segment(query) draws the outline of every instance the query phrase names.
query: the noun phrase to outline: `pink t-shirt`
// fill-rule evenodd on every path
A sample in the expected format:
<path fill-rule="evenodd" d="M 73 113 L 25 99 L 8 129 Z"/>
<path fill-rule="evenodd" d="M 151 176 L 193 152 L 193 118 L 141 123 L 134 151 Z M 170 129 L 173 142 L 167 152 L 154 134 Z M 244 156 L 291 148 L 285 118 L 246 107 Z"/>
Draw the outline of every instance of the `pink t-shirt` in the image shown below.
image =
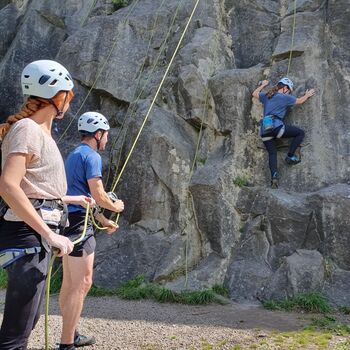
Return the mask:
<path fill-rule="evenodd" d="M 31 160 L 27 167 L 26 173 L 20 185 L 28 198 L 49 199 L 57 199 L 63 197 L 66 193 L 67 189 L 66 176 L 62 157 L 56 143 L 52 137 L 46 133 L 36 122 L 29 118 L 25 118 L 12 125 L 9 131 L 5 137 L 2 144 L 2 168 L 8 155 L 14 153 L 19 153 L 33 155 Z"/>

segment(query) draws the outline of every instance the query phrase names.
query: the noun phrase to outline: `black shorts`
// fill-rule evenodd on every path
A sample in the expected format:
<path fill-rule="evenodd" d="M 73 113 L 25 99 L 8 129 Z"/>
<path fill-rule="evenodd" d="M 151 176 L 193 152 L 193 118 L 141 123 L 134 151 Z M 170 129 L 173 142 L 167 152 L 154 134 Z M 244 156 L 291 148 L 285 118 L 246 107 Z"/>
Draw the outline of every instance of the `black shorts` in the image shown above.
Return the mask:
<path fill-rule="evenodd" d="M 88 256 L 95 251 L 96 245 L 96 241 L 94 235 L 94 231 L 92 223 L 89 218 L 85 237 L 83 241 L 75 245 L 73 251 L 68 255 L 75 257 L 82 257 L 84 250 Z M 84 229 L 85 213 L 79 212 L 69 213 L 69 227 L 65 231 L 64 235 L 72 241 L 78 239 L 81 235 Z"/>

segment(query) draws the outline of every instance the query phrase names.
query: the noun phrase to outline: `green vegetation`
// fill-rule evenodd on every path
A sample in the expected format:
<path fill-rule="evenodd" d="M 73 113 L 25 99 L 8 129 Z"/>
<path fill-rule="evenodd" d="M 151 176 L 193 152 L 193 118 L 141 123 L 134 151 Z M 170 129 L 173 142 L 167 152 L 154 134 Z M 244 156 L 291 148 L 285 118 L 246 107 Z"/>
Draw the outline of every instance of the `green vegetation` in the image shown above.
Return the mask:
<path fill-rule="evenodd" d="M 263 302 L 263 306 L 268 309 L 272 310 L 297 311 L 300 310 L 308 312 L 322 313 L 326 313 L 332 310 L 324 296 L 318 293 L 308 293 L 306 294 L 301 294 L 281 301 L 277 300 L 268 300 Z"/>
<path fill-rule="evenodd" d="M 350 307 L 342 306 L 344 307 L 339 307 L 339 308 L 338 310 L 342 313 L 346 315 L 350 315 Z"/>
<path fill-rule="evenodd" d="M 92 287 L 89 293 L 90 296 L 97 296 L 114 295 L 124 299 L 132 300 L 151 299 L 160 302 L 167 302 L 198 305 L 196 304 L 208 304 L 213 302 L 223 304 L 224 302 L 222 296 L 227 297 L 228 291 L 222 286 L 216 285 L 211 289 L 207 289 L 199 291 L 192 291 L 174 292 L 158 284 L 147 282 L 144 277 L 144 276 L 140 275 L 135 278 L 123 284 L 118 288 L 114 289 L 107 289 Z"/>
<path fill-rule="evenodd" d="M 121 8 L 128 6 L 130 1 L 128 0 L 112 0 L 112 3 L 115 11 Z"/>
<path fill-rule="evenodd" d="M 196 164 L 197 166 L 201 165 L 199 166 L 204 166 L 206 162 L 207 159 L 205 158 L 199 158 L 199 156 L 196 160 Z"/>
<path fill-rule="evenodd" d="M 4 289 L 7 288 L 7 274 L 5 270 L 4 269 L 0 269 L 0 289 Z"/>
<path fill-rule="evenodd" d="M 324 315 L 326 316 L 324 316 L 320 318 L 313 318 L 311 319 L 312 323 L 306 328 L 312 330 L 316 330 L 325 331 L 335 335 L 342 336 L 349 336 L 350 334 L 350 326 L 338 322 L 336 318 L 332 316 Z"/>
<path fill-rule="evenodd" d="M 236 176 L 238 177 L 234 178 L 233 183 L 236 186 L 242 188 L 242 187 L 250 185 L 249 184 L 249 182 L 247 178 L 243 176 Z"/>
<path fill-rule="evenodd" d="M 212 286 L 212 290 L 217 294 L 227 298 L 229 297 L 229 290 L 225 287 L 222 285 L 216 284 Z"/>

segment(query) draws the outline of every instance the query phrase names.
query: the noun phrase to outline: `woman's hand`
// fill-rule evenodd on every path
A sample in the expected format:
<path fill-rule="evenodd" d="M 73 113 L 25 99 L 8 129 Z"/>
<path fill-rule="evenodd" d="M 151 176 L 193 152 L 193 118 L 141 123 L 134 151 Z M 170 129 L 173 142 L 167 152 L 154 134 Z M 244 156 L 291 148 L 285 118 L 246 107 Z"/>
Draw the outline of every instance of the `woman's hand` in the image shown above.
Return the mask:
<path fill-rule="evenodd" d="M 266 86 L 270 83 L 269 82 L 268 80 L 263 80 L 260 84 L 254 91 L 252 94 L 253 97 L 257 99 L 259 99 L 259 94 L 264 88 Z"/>
<path fill-rule="evenodd" d="M 309 89 L 311 90 L 306 90 L 305 95 L 308 99 L 309 98 L 313 96 L 314 94 L 315 96 L 315 90 L 313 89 Z"/>
<path fill-rule="evenodd" d="M 58 249 L 59 251 L 58 257 L 59 256 L 60 257 L 64 255 L 69 254 L 71 253 L 74 247 L 73 243 L 66 237 L 55 233 L 51 231 L 47 238 L 47 242 L 53 247 Z"/>

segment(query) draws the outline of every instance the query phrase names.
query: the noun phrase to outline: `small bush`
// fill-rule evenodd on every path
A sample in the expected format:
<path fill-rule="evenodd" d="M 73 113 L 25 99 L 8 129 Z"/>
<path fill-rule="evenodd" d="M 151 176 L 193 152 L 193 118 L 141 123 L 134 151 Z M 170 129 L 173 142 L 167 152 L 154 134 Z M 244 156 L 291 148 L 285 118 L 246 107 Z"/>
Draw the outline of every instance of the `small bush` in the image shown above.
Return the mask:
<path fill-rule="evenodd" d="M 226 296 L 228 292 L 223 286 L 215 286 L 211 289 L 207 289 L 199 291 L 185 291 L 178 293 L 172 291 L 158 284 L 147 282 L 143 276 L 139 275 L 133 279 L 122 284 L 119 288 L 113 289 L 105 289 L 93 287 L 88 295 L 93 296 L 115 295 L 123 299 L 133 300 L 150 299 L 160 302 L 166 302 L 188 304 L 206 304 L 214 302 L 222 304 L 226 302 L 220 297 L 216 295 L 218 294 Z"/>
<path fill-rule="evenodd" d="M 121 8 L 125 7 L 129 5 L 129 0 L 112 0 L 112 3 L 115 11 Z"/>
<path fill-rule="evenodd" d="M 280 301 L 272 300 L 268 300 L 263 302 L 263 306 L 268 309 L 273 310 L 278 310 L 293 311 L 302 310 L 308 312 L 317 312 L 326 313 L 332 310 L 324 296 L 318 293 L 309 293 L 307 294 L 301 294 L 285 300 Z"/>
<path fill-rule="evenodd" d="M 236 186 L 241 188 L 249 185 L 248 179 L 244 177 L 238 176 L 233 180 L 233 184 Z"/>
<path fill-rule="evenodd" d="M 344 307 L 339 307 L 339 311 L 344 314 L 346 315 L 350 315 L 350 307 L 342 306 Z"/>
<path fill-rule="evenodd" d="M 229 290 L 225 287 L 222 285 L 215 284 L 212 288 L 213 291 L 218 294 L 226 298 L 230 297 L 229 296 Z"/>
<path fill-rule="evenodd" d="M 312 322 L 310 326 L 306 328 L 308 329 L 315 330 L 319 330 L 326 331 L 339 336 L 348 336 L 350 333 L 350 326 L 337 322 L 337 319 L 331 316 L 325 316 L 321 318 L 311 318 Z"/>

